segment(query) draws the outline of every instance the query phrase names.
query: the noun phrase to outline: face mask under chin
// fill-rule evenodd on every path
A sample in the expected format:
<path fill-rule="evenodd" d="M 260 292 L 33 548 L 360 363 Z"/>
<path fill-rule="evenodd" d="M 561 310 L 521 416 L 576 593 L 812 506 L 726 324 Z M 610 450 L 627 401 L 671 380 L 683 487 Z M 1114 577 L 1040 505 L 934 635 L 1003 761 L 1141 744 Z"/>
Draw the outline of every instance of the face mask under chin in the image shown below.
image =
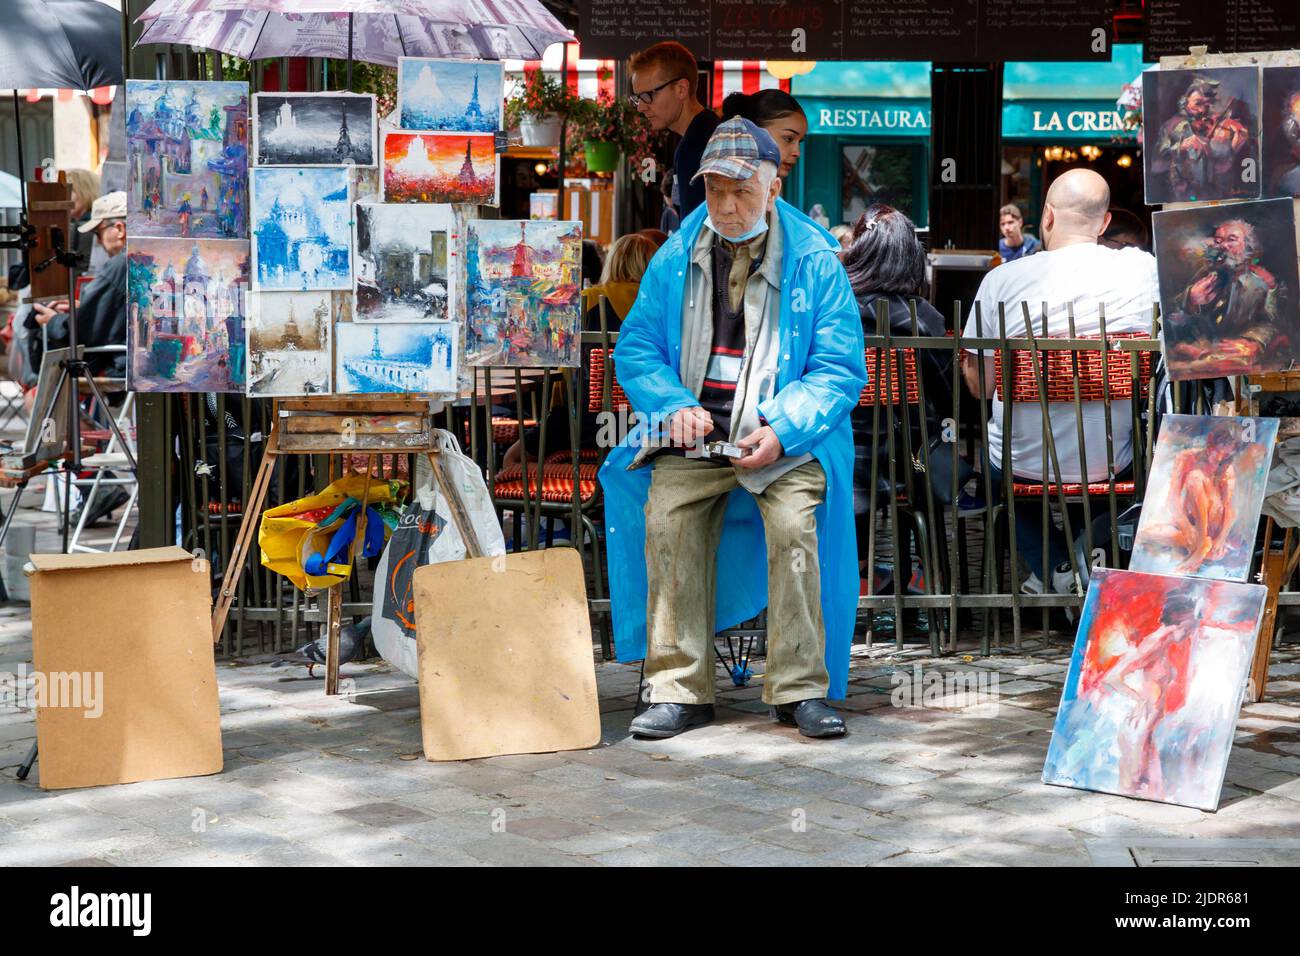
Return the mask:
<path fill-rule="evenodd" d="M 757 223 L 746 232 L 738 236 L 729 236 L 719 230 L 712 220 L 711 215 L 706 217 L 705 225 L 718 236 L 732 243 L 742 243 L 751 240 L 767 231 L 769 227 L 766 213 L 759 218 Z"/>

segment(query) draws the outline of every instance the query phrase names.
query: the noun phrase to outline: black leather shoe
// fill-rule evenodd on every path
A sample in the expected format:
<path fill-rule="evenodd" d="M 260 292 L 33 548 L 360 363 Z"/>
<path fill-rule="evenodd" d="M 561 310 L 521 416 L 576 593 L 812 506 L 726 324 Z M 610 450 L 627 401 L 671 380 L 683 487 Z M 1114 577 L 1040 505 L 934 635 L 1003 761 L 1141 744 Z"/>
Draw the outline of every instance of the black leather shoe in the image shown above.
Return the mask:
<path fill-rule="evenodd" d="M 810 699 L 794 703 L 777 705 L 771 708 L 772 715 L 781 723 L 796 725 L 802 735 L 814 738 L 820 738 L 844 735 L 847 729 L 843 718 L 822 699 Z"/>
<path fill-rule="evenodd" d="M 714 705 L 707 704 L 655 703 L 651 705 L 647 710 L 633 720 L 629 728 L 632 734 L 642 737 L 659 738 L 672 737 L 691 727 L 707 724 L 714 719 Z"/>

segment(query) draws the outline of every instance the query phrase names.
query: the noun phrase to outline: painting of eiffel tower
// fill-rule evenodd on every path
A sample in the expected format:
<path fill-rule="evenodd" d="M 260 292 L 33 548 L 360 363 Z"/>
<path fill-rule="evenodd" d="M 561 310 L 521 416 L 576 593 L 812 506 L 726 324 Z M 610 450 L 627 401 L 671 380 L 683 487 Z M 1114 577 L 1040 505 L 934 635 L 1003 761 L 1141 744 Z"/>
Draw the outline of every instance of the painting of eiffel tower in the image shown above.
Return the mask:
<path fill-rule="evenodd" d="M 402 128 L 435 131 L 464 132 L 492 132 L 500 129 L 503 100 L 503 65 L 497 62 L 402 57 L 398 62 L 398 102 Z"/>
<path fill-rule="evenodd" d="M 260 93 L 253 96 L 253 139 L 255 164 L 261 166 L 354 166 L 372 167 L 377 165 L 377 124 L 376 99 L 373 94 L 334 93 Z"/>

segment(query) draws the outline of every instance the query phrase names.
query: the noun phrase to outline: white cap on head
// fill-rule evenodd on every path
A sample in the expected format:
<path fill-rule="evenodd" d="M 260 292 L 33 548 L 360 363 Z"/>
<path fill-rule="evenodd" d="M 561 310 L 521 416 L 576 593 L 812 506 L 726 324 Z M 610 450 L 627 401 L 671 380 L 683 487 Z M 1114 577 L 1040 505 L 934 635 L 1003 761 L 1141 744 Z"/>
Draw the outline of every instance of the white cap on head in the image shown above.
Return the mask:
<path fill-rule="evenodd" d="M 89 220 L 78 228 L 79 233 L 89 233 L 97 230 L 103 221 L 111 219 L 125 219 L 127 214 L 126 195 L 125 191 L 115 191 L 99 197 L 94 201 L 91 211 Z"/>

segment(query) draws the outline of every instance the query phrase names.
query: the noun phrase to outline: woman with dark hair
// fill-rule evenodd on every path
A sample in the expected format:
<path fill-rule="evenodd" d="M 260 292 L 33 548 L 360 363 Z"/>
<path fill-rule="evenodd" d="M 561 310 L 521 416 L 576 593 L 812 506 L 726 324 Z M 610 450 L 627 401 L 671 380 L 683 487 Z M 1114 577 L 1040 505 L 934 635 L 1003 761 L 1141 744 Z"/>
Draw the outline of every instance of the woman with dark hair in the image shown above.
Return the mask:
<path fill-rule="evenodd" d="M 768 131 L 776 142 L 781 153 L 779 176 L 784 181 L 800 157 L 800 144 L 808 133 L 808 121 L 804 110 L 793 96 L 781 89 L 764 89 L 752 94 L 738 92 L 728 95 L 722 102 L 722 121 L 739 116 L 752 122 Z"/>
<path fill-rule="evenodd" d="M 856 297 L 865 335 L 879 334 L 877 313 L 883 303 L 891 335 L 946 337 L 946 324 L 943 316 L 924 298 L 926 255 L 909 217 L 891 206 L 877 204 L 868 208 L 853 225 L 850 241 L 841 256 Z M 870 520 L 870 487 L 874 444 L 877 474 L 876 508 L 884 506 L 895 482 L 908 482 L 913 465 L 903 460 L 904 447 L 900 430 L 895 432 L 894 455 L 890 457 L 888 437 L 882 432 L 873 440 L 873 408 L 858 405 L 850 411 L 855 441 L 854 495 L 860 559 L 866 561 Z M 932 444 L 941 437 L 942 420 L 952 415 L 951 351 L 944 349 L 916 349 L 916 362 L 924 387 L 927 436 Z M 897 430 L 910 425 L 912 451 L 919 461 L 922 449 L 919 409 L 909 405 L 905 415 L 901 406 L 894 411 Z M 868 374 L 874 378 L 878 374 L 875 360 L 867 361 Z M 879 364 L 879 376 L 883 379 L 887 369 L 883 355 Z M 886 420 L 883 410 L 880 419 L 882 430 Z M 917 323 L 913 328 L 913 304 Z"/>

